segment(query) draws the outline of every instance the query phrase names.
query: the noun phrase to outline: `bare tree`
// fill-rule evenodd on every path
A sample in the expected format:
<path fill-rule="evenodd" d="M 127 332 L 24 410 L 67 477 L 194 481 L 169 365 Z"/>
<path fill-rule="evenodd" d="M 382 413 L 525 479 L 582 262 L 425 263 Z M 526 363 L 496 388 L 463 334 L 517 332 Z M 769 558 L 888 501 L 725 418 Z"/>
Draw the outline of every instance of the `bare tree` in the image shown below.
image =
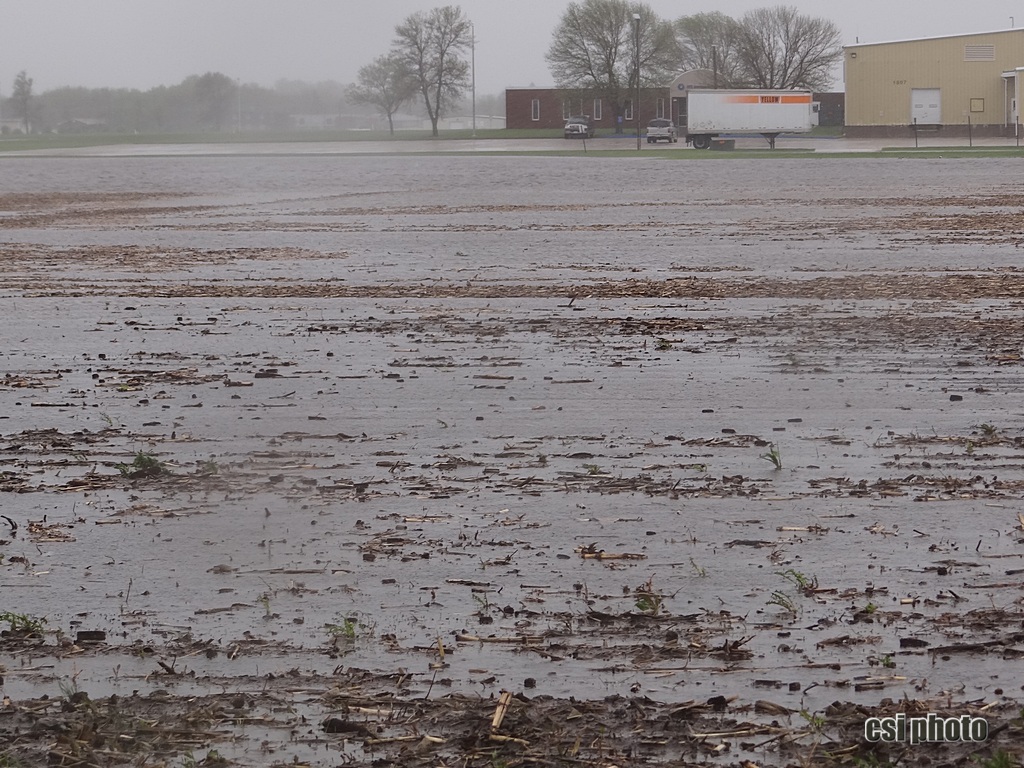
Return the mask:
<path fill-rule="evenodd" d="M 33 95 L 32 91 L 33 79 L 28 77 L 26 71 L 22 70 L 16 76 L 14 82 L 11 100 L 15 107 L 16 113 L 21 117 L 23 124 L 25 133 L 28 134 L 30 130 L 30 108 Z"/>
<path fill-rule="evenodd" d="M 200 123 L 203 128 L 221 131 L 227 122 L 238 97 L 239 87 L 230 77 L 218 72 L 208 72 L 200 76 L 190 78 Z"/>
<path fill-rule="evenodd" d="M 679 50 L 671 23 L 661 20 L 645 3 L 631 3 L 626 0 L 583 0 L 570 3 L 554 33 L 546 58 L 551 72 L 559 87 L 568 90 L 586 90 L 606 100 L 613 109 L 616 117 L 616 132 L 620 131 L 625 103 L 636 89 L 636 53 L 634 12 L 639 14 L 639 64 L 642 85 L 663 85 L 678 68 Z"/>
<path fill-rule="evenodd" d="M 390 135 L 394 135 L 393 117 L 403 103 L 409 100 L 416 92 L 416 83 L 400 57 L 394 53 L 376 57 L 372 63 L 360 68 L 357 77 L 357 83 L 348 89 L 347 94 L 352 102 L 371 105 L 387 117 Z"/>
<path fill-rule="evenodd" d="M 756 87 L 767 88 L 825 90 L 831 85 L 833 68 L 842 56 L 841 35 L 835 24 L 829 20 L 800 14 L 796 8 L 787 6 L 776 6 L 771 8 L 756 9 L 745 14 L 739 22 L 737 53 L 741 70 L 748 81 Z"/>
<path fill-rule="evenodd" d="M 470 46 L 471 24 L 459 6 L 445 6 L 426 12 L 418 12 L 409 16 L 395 28 L 394 52 L 414 79 L 416 86 L 423 98 L 434 136 L 438 136 L 438 120 L 469 86 L 469 63 L 458 56 Z"/>
<path fill-rule="evenodd" d="M 679 18 L 674 25 L 679 40 L 683 70 L 706 69 L 714 72 L 717 87 L 740 87 L 746 83 L 740 70 L 737 49 L 739 26 L 736 20 L 718 11 L 712 11 Z"/>

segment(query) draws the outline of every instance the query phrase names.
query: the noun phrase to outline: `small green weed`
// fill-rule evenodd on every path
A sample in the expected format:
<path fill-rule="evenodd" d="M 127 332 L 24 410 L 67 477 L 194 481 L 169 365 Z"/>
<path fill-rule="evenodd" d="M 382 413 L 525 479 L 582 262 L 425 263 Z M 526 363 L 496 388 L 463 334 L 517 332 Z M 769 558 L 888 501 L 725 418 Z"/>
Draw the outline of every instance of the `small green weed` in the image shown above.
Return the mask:
<path fill-rule="evenodd" d="M 638 611 L 655 616 L 659 614 L 661 610 L 663 602 L 663 596 L 655 591 L 653 584 L 653 575 L 642 585 L 634 589 L 635 601 L 635 606 Z"/>
<path fill-rule="evenodd" d="M 583 464 L 584 468 L 587 469 L 588 475 L 595 475 L 602 474 L 603 470 L 599 465 L 593 464 Z"/>
<path fill-rule="evenodd" d="M 824 717 L 820 715 L 813 715 L 805 709 L 801 709 L 799 713 L 801 717 L 805 719 L 810 727 L 814 730 L 820 732 L 824 729 L 826 722 Z"/>
<path fill-rule="evenodd" d="M 782 608 L 793 616 L 797 616 L 798 612 L 796 604 L 790 596 L 777 590 L 772 593 L 772 597 L 768 600 L 767 605 L 775 605 Z"/>
<path fill-rule="evenodd" d="M 783 466 L 780 448 L 778 445 L 773 443 L 768 451 L 760 456 L 761 459 L 766 460 L 772 463 L 776 470 L 781 470 Z"/>
<path fill-rule="evenodd" d="M 262 593 L 257 599 L 260 604 L 264 607 L 264 618 L 268 619 L 272 617 L 270 594 L 268 593 Z"/>
<path fill-rule="evenodd" d="M 153 476 L 159 475 L 167 471 L 160 461 L 154 457 L 140 450 L 134 458 L 131 464 L 117 464 L 116 468 L 124 477 L 135 478 Z"/>
<path fill-rule="evenodd" d="M 359 622 L 354 618 L 345 617 L 340 623 L 326 623 L 324 626 L 330 636 L 335 639 L 355 640 Z"/>
<path fill-rule="evenodd" d="M 58 686 L 61 692 L 62 699 L 71 703 L 75 696 L 81 692 L 75 677 L 72 677 L 65 680 L 58 681 Z"/>
<path fill-rule="evenodd" d="M 693 557 L 690 557 L 690 563 L 695 575 L 701 578 L 707 578 L 707 569 L 697 564 Z"/>
<path fill-rule="evenodd" d="M 805 574 L 794 569 L 788 569 L 781 572 L 776 572 L 777 575 L 782 577 L 794 585 L 805 595 L 811 595 L 818 586 L 817 576 L 808 578 Z"/>
<path fill-rule="evenodd" d="M 214 460 L 211 459 L 198 462 L 199 467 L 198 470 L 199 474 L 204 475 L 215 475 L 219 474 L 220 470 L 218 463 Z"/>
<path fill-rule="evenodd" d="M 10 612 L 0 612 L 0 621 L 6 621 L 9 625 L 9 629 L 12 634 L 23 634 L 28 635 L 43 633 L 46 622 L 45 618 L 31 616 L 26 614 L 21 614 Z"/>
<path fill-rule="evenodd" d="M 478 613 L 482 615 L 490 612 L 491 605 L 485 592 L 482 597 L 479 593 L 473 592 L 472 596 L 474 600 L 480 607 Z"/>

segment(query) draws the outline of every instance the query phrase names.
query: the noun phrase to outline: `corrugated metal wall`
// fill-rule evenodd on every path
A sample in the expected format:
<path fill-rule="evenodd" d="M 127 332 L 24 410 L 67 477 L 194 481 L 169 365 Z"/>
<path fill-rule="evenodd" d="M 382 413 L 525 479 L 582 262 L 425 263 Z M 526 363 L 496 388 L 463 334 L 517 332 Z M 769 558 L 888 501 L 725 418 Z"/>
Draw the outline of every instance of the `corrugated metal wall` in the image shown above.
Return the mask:
<path fill-rule="evenodd" d="M 850 127 L 863 126 L 910 126 L 912 113 L 912 90 L 917 89 L 941 89 L 941 121 L 944 126 L 964 126 L 970 120 L 973 125 L 1001 126 L 1009 119 L 1003 72 L 1024 65 L 1024 28 L 997 32 L 898 42 L 849 46 L 845 48 L 844 68 L 846 95 L 846 125 Z"/>

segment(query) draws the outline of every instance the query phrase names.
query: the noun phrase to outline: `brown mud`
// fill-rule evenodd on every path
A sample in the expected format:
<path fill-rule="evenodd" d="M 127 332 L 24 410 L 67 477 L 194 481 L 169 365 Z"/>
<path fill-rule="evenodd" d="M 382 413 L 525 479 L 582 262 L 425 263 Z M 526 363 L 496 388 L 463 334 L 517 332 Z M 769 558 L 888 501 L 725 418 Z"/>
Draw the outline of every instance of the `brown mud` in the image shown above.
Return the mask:
<path fill-rule="evenodd" d="M 4 363 L 0 389 L 0 765 L 802 766 L 1015 764 L 1024 742 L 1024 516 L 1022 185 L 1007 160 L 808 160 L 711 163 L 534 158 L 5 158 L 0 199 Z M 864 720 L 893 714 L 985 717 L 990 730 L 982 743 L 868 743 Z M 660 182 L 644 192 L 624 190 L 619 174 L 641 172 Z"/>

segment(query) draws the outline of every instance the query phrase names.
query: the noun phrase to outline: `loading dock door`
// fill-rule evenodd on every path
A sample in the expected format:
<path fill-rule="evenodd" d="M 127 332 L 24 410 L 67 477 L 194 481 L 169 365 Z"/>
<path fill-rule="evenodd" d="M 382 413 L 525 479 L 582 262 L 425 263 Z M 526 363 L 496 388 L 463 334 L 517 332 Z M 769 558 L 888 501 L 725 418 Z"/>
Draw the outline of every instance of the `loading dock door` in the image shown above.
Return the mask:
<path fill-rule="evenodd" d="M 911 93 L 912 99 L 911 122 L 921 125 L 938 125 L 942 123 L 941 116 L 941 89 L 912 89 Z"/>

